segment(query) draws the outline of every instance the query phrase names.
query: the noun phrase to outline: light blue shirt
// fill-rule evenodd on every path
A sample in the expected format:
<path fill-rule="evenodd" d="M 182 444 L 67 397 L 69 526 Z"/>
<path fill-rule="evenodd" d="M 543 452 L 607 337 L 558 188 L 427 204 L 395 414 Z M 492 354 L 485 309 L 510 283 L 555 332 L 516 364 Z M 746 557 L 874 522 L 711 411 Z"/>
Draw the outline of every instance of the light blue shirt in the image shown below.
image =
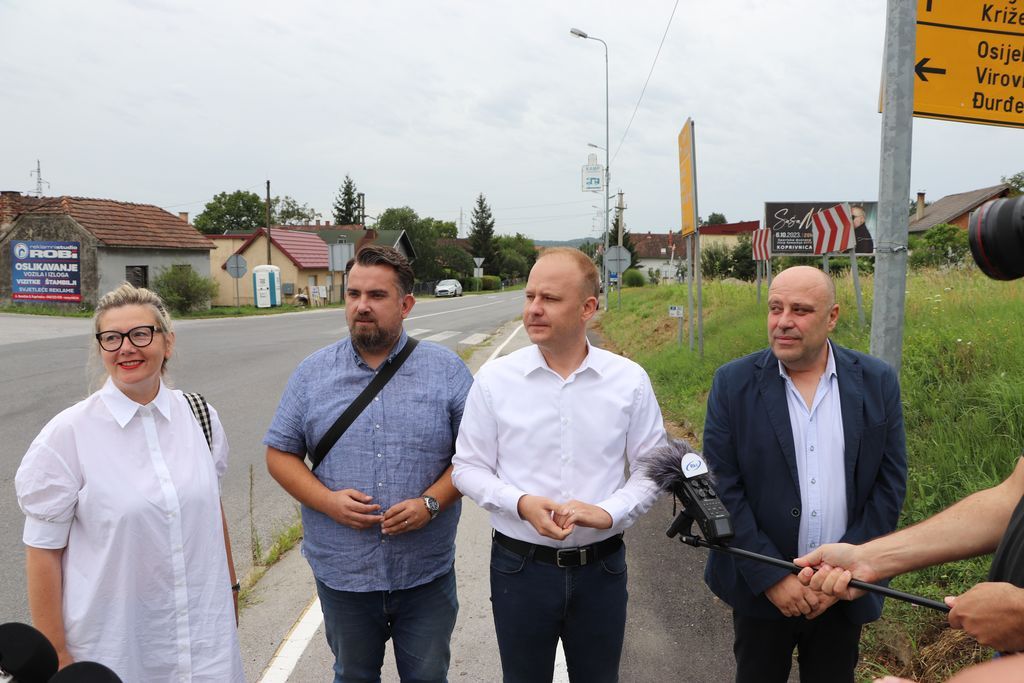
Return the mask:
<path fill-rule="evenodd" d="M 383 512 L 399 502 L 421 496 L 449 466 L 472 377 L 462 360 L 447 348 L 421 341 L 399 370 L 343 434 L 314 473 L 329 490 L 356 489 L 372 496 Z M 395 536 L 382 535 L 379 525 L 360 531 L 337 523 L 321 512 L 302 506 L 304 537 L 302 549 L 316 577 L 334 590 L 360 592 L 400 590 L 422 585 L 450 571 L 454 563 L 454 540 L 461 507 L 456 501 L 420 530 Z M 318 441 L 376 374 L 359 356 L 348 337 L 318 351 L 302 361 L 290 379 L 263 443 L 280 451 L 303 455 L 314 450 Z M 386 362 L 390 362 L 409 339 L 404 332 Z"/>
<path fill-rule="evenodd" d="M 822 544 L 840 541 L 847 528 L 847 510 L 844 453 L 844 436 L 840 398 L 834 354 L 829 341 L 827 367 L 820 379 L 810 409 L 790 378 L 783 364 L 779 361 L 779 371 L 786 384 L 787 403 L 795 449 L 802 508 L 799 525 L 798 546 L 799 555 L 804 555 Z"/>

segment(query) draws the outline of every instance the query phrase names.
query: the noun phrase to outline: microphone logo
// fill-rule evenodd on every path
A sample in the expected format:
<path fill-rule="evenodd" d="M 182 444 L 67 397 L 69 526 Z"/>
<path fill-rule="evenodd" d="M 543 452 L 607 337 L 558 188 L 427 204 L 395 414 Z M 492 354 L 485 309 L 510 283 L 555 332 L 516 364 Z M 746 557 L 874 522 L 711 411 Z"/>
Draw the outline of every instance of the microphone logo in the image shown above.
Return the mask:
<path fill-rule="evenodd" d="M 701 475 L 705 475 L 709 473 L 707 466 L 703 458 L 695 453 L 690 452 L 685 454 L 681 460 L 681 469 L 688 480 Z"/>

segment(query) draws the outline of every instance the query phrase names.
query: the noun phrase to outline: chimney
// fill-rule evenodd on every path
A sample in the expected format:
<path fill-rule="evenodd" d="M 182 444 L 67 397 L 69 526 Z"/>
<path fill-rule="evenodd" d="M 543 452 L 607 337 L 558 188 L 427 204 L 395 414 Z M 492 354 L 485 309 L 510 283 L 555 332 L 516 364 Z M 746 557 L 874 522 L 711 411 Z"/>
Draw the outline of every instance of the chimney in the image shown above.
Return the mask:
<path fill-rule="evenodd" d="M 319 219 L 315 221 L 315 225 L 319 227 L 321 225 L 321 221 Z"/>
<path fill-rule="evenodd" d="M 178 215 L 179 218 L 186 223 L 189 223 L 189 213 L 187 212 L 179 212 Z"/>
<path fill-rule="evenodd" d="M 0 226 L 5 226 L 13 222 L 21 211 L 21 193 L 17 191 L 0 191 Z"/>
<path fill-rule="evenodd" d="M 925 191 L 917 191 L 917 203 L 915 217 L 915 221 L 922 219 L 924 214 L 925 208 Z"/>

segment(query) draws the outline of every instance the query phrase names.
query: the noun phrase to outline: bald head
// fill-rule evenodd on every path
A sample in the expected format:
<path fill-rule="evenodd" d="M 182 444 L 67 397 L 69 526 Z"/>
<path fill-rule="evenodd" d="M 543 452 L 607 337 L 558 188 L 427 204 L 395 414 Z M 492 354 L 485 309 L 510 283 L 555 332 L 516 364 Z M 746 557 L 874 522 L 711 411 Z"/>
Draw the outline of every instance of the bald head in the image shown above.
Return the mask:
<path fill-rule="evenodd" d="M 820 301 L 822 305 L 829 308 L 836 303 L 836 292 L 834 283 L 830 276 L 816 268 L 808 266 L 794 266 L 783 271 L 775 277 L 769 290 L 769 297 L 773 291 L 783 288 L 803 292 L 809 296 L 822 297 Z"/>

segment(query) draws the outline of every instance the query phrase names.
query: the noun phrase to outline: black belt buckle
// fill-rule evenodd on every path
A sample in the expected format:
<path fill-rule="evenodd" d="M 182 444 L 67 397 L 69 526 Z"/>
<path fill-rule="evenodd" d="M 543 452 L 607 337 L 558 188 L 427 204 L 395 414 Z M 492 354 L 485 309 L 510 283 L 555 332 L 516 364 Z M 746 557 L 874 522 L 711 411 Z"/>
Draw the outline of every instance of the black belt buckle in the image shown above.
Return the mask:
<path fill-rule="evenodd" d="M 580 566 L 585 566 L 588 562 L 588 548 L 576 548 L 560 549 L 556 551 L 556 565 L 560 568 L 568 568 Z"/>

